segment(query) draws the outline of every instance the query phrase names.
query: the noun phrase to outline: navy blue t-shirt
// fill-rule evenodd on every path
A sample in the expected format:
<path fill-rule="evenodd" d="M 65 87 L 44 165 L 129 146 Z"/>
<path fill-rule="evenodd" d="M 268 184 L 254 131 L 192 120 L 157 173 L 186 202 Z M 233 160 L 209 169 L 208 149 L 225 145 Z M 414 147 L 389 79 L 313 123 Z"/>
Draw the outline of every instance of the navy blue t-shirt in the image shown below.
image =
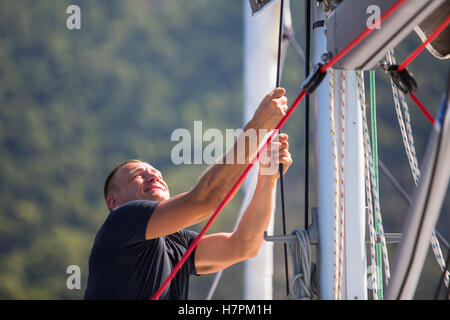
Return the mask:
<path fill-rule="evenodd" d="M 185 229 L 173 234 L 150 240 L 145 240 L 145 233 L 148 221 L 159 202 L 144 200 L 135 200 L 127 203 L 111 212 L 96 235 L 89 259 L 89 274 L 87 287 L 84 299 L 150 299 L 168 277 L 176 264 L 182 257 L 198 233 Z M 161 296 L 160 299 L 188 299 L 189 276 L 196 273 L 194 261 L 195 249 Z"/>

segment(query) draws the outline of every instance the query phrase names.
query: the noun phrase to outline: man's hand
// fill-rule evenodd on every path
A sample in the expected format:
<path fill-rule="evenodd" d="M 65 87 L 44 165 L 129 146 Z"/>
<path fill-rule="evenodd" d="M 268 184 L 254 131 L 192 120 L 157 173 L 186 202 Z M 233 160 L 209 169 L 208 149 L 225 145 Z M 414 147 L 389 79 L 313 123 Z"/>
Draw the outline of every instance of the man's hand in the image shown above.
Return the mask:
<path fill-rule="evenodd" d="M 276 88 L 263 99 L 253 117 L 245 127 L 243 132 L 225 156 L 225 162 L 215 164 L 206 171 L 191 191 L 178 195 L 167 200 L 161 201 L 154 211 L 147 225 L 146 234 L 146 239 L 152 239 L 171 234 L 209 218 L 219 206 L 229 191 L 246 169 L 251 160 L 257 154 L 258 148 L 265 136 L 261 129 L 270 130 L 274 129 L 284 116 L 287 109 L 287 100 L 284 88 Z M 254 205 L 252 210 L 261 211 L 273 206 L 271 196 L 267 196 L 276 185 L 277 170 L 274 171 L 275 176 L 269 175 L 261 179 L 265 183 L 260 183 L 259 192 L 266 201 L 260 208 L 258 204 Z M 278 149 L 278 154 L 273 155 L 278 158 L 275 163 L 283 163 L 286 170 L 292 161 L 288 151 Z M 200 262 L 214 260 L 211 256 L 211 250 L 220 254 L 219 246 L 212 244 L 210 249 L 205 250 L 210 257 L 206 259 L 200 258 Z M 252 133 L 251 129 L 256 129 L 257 143 L 252 143 L 250 137 Z M 242 150 L 245 152 L 243 162 L 234 161 Z M 287 149 L 287 136 L 280 141 L 286 141 L 286 143 L 281 142 L 280 147 L 284 146 L 282 149 Z M 236 254 L 230 254 L 229 262 L 236 259 Z M 244 148 L 238 149 L 239 144 L 243 144 Z M 248 250 L 243 250 L 247 258 Z M 252 248 L 259 248 L 258 245 L 252 245 Z M 205 241 L 210 244 L 215 241 Z M 224 259 L 219 257 L 222 264 Z M 237 255 L 242 258 L 242 253 Z M 264 230 L 260 232 L 262 236 Z M 263 241 L 261 237 L 258 241 Z M 239 245 L 238 250 L 242 249 Z"/>
<path fill-rule="evenodd" d="M 275 204 L 273 195 L 277 184 L 277 179 L 279 175 L 278 165 L 282 162 L 284 173 L 292 163 L 292 159 L 288 149 L 288 136 L 285 134 L 279 134 L 278 138 L 269 145 L 270 155 L 269 160 L 264 165 L 261 160 L 260 174 L 258 178 L 258 182 L 253 195 L 253 199 L 248 206 L 240 222 L 236 231 L 232 233 L 216 233 L 204 236 L 200 241 L 195 254 L 195 265 L 198 274 L 217 272 L 237 262 L 256 256 L 264 240 L 263 235 L 265 230 L 267 230 Z M 269 175 L 263 175 L 261 170 L 270 168 L 276 169 Z"/>
<path fill-rule="evenodd" d="M 274 178 L 279 178 L 279 163 L 283 164 L 283 175 L 288 169 L 293 161 L 290 153 L 288 149 L 289 148 L 288 139 L 288 134 L 280 133 L 271 143 L 263 153 L 260 158 L 260 174 L 264 176 L 270 176 Z"/>
<path fill-rule="evenodd" d="M 287 99 L 284 95 L 286 91 L 281 87 L 275 89 L 267 95 L 262 101 L 256 111 L 251 121 L 253 122 L 255 128 L 261 129 L 265 129 L 270 130 L 275 128 L 281 120 L 285 114 L 285 113 L 288 108 L 287 103 Z"/>

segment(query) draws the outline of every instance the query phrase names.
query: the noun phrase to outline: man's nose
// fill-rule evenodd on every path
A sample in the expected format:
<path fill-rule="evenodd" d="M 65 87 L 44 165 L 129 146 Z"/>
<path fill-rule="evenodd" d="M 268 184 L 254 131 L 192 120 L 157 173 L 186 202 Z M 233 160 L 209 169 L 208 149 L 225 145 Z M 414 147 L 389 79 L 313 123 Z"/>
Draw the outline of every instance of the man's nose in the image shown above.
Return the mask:
<path fill-rule="evenodd" d="M 146 171 L 145 177 L 145 181 L 150 182 L 151 182 L 157 179 L 157 178 L 156 174 L 152 173 L 153 172 Z"/>

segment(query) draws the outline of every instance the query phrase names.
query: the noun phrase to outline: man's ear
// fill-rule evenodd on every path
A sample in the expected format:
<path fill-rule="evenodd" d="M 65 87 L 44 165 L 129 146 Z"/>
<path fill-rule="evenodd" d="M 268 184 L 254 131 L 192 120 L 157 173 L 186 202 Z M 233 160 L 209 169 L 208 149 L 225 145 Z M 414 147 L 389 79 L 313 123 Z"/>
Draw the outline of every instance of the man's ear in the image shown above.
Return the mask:
<path fill-rule="evenodd" d="M 119 206 L 119 202 L 114 195 L 108 195 L 106 199 L 107 206 L 110 211 L 112 211 L 117 207 Z"/>

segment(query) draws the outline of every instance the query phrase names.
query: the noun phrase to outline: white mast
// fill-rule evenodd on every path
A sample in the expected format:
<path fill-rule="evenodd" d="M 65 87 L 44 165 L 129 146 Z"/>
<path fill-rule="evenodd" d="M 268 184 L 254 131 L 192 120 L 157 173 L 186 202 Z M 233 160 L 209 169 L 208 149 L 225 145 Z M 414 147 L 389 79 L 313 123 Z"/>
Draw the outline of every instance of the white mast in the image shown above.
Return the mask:
<path fill-rule="evenodd" d="M 346 100 L 344 165 L 345 197 L 344 203 L 345 211 L 344 245 L 342 291 L 342 299 L 367 299 L 366 257 L 365 248 L 365 205 L 364 182 L 364 159 L 362 133 L 361 111 L 356 94 L 357 90 L 356 76 L 354 71 L 347 71 L 345 85 L 346 89 L 345 102 Z M 335 176 L 329 106 L 330 100 L 329 75 L 327 75 L 320 86 L 316 90 L 314 96 L 315 119 L 316 179 L 316 193 L 318 210 L 319 230 L 319 278 L 320 298 L 324 300 L 334 299 L 335 249 L 334 229 L 335 225 L 334 214 Z M 317 5 L 313 0 L 312 10 L 313 36 L 312 43 L 314 64 L 320 62 L 323 54 L 327 52 L 326 28 L 323 4 Z M 336 99 L 335 106 L 336 140 L 340 142 L 340 104 Z M 342 85 L 340 73 L 335 72 L 335 89 L 339 90 Z M 341 97 L 336 91 L 334 98 Z"/>
<path fill-rule="evenodd" d="M 333 215 L 334 211 L 334 185 L 332 180 L 334 175 L 333 167 L 332 142 L 332 136 L 330 128 L 329 111 L 329 75 L 326 75 L 322 82 L 313 95 L 314 99 L 315 137 L 316 191 L 316 201 L 318 209 L 319 231 L 319 259 L 318 264 L 319 270 L 319 286 L 320 298 L 324 300 L 332 300 L 334 296 L 333 286 L 334 282 L 334 237 L 333 235 L 334 223 Z M 312 22 L 313 26 L 311 47 L 313 52 L 312 57 L 312 61 L 314 65 L 321 61 L 322 54 L 326 53 L 326 40 L 324 20 L 323 4 L 315 5 L 315 1 L 312 2 Z"/>
<path fill-rule="evenodd" d="M 250 120 L 263 97 L 270 91 L 275 88 L 277 71 L 277 44 L 279 24 L 280 1 L 276 2 L 261 11 L 256 17 L 252 16 L 249 2 L 244 0 L 244 75 L 243 79 L 244 85 L 244 122 Z M 272 300 L 273 253 L 273 243 L 265 241 L 262 246 L 257 256 L 244 262 L 244 282 L 243 295 L 244 299 Z M 258 165 L 250 171 L 243 187 L 246 193 L 241 208 L 241 213 L 247 208 L 255 188 L 257 179 Z M 273 217 L 268 228 L 268 233 L 273 234 Z"/>
<path fill-rule="evenodd" d="M 357 81 L 355 71 L 346 71 L 346 87 L 345 126 L 345 173 L 344 177 L 345 183 L 345 237 L 344 256 L 343 299 L 354 300 L 367 300 L 367 276 L 365 234 L 365 228 L 366 224 L 365 213 L 364 154 L 361 108 L 357 94 Z"/>

